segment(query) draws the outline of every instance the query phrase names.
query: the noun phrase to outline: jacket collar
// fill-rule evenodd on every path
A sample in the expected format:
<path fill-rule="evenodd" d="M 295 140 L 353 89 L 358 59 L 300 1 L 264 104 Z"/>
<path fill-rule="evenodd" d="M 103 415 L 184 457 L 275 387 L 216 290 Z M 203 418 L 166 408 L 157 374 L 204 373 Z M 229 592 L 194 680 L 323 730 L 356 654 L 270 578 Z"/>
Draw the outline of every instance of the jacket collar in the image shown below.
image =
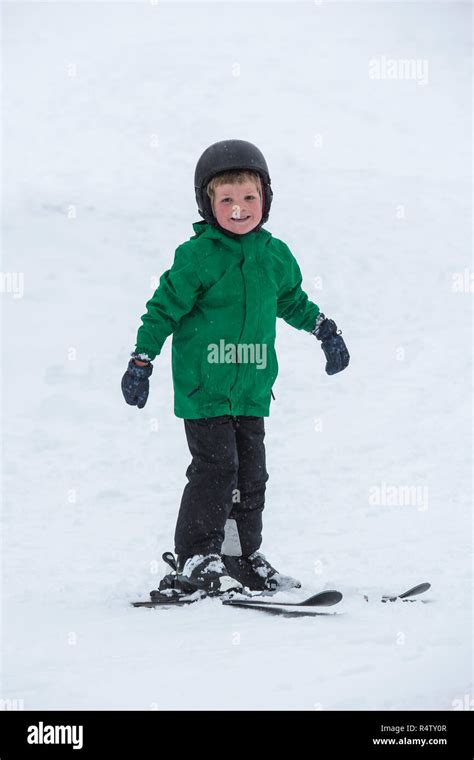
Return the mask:
<path fill-rule="evenodd" d="M 204 221 L 200 221 L 192 224 L 196 236 L 200 237 L 202 236 L 217 239 L 233 248 L 247 241 L 260 240 L 266 241 L 272 237 L 271 233 L 259 226 L 253 230 L 243 235 L 239 235 L 225 230 L 219 226 L 211 225 Z"/>

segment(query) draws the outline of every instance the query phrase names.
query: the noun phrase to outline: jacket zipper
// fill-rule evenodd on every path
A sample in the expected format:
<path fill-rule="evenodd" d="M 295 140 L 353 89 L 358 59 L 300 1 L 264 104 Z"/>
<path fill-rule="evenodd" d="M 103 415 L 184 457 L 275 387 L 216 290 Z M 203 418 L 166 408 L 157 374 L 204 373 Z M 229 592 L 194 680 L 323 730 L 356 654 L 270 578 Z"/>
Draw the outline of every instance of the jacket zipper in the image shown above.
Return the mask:
<path fill-rule="evenodd" d="M 239 372 L 239 368 L 238 366 L 234 382 L 229 391 L 229 404 L 231 413 L 232 415 L 232 402 L 231 397 L 233 389 L 237 383 Z M 244 282 L 245 298 L 245 305 L 247 305 L 247 288 L 246 281 L 241 267 L 242 278 Z M 243 256 L 242 267 L 245 263 L 245 255 L 242 241 L 240 241 L 241 249 Z M 245 327 L 245 316 L 242 327 L 240 333 L 238 342 L 239 344 Z M 237 365 L 239 364 L 238 357 L 237 353 Z"/>

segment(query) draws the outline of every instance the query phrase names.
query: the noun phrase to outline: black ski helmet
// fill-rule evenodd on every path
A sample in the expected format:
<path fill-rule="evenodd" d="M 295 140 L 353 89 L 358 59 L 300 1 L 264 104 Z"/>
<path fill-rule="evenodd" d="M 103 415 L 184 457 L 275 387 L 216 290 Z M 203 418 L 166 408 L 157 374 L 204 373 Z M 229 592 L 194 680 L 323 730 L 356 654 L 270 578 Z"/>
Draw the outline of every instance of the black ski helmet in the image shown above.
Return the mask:
<path fill-rule="evenodd" d="M 252 143 L 242 140 L 231 139 L 214 143 L 205 150 L 198 161 L 195 171 L 195 192 L 199 213 L 207 223 L 213 225 L 217 224 L 212 208 L 211 202 L 207 192 L 207 185 L 212 178 L 221 173 L 236 170 L 248 170 L 258 173 L 262 182 L 262 219 L 259 226 L 267 221 L 272 201 L 273 193 L 267 164 L 261 151 Z"/>

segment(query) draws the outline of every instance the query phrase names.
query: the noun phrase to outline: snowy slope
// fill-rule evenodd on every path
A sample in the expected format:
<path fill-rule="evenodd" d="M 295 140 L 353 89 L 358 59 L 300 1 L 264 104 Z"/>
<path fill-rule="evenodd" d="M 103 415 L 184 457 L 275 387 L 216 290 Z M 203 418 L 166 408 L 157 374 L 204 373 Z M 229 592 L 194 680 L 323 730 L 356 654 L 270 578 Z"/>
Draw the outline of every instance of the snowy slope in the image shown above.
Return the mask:
<path fill-rule="evenodd" d="M 3 3 L 3 272 L 23 273 L 23 292 L 4 287 L 2 598 L 3 632 L 3 699 L 23 700 L 25 709 L 450 709 L 471 692 L 471 400 L 472 293 L 452 291 L 453 274 L 472 267 L 470 260 L 470 9 L 468 4 L 222 3 L 37 3 Z M 247 138 L 261 147 L 269 163 L 275 195 L 268 230 L 288 243 L 300 262 L 309 295 L 342 327 L 352 358 L 348 371 L 328 378 L 319 344 L 281 322 L 278 329 L 280 373 L 266 435 L 269 478 L 263 550 L 278 567 L 301 577 L 308 589 L 338 588 L 346 594 L 338 616 L 296 620 L 222 607 L 210 600 L 187 609 L 132 610 L 129 601 L 147 596 L 164 571 L 160 553 L 173 547 L 174 525 L 189 458 L 182 423 L 173 414 L 169 341 L 155 366 L 149 402 L 143 411 L 125 406 L 119 386 L 146 302 L 179 244 L 191 236 L 196 214 L 192 182 L 195 162 L 208 143 L 228 137 Z M 369 60 L 382 58 L 427 60 L 429 81 L 370 79 Z M 425 579 L 432 582 L 431 604 L 365 604 L 360 591 L 398 592 Z M 391 487 L 401 496 L 398 505 L 370 497 Z M 404 485 L 421 497 L 403 502 Z"/>

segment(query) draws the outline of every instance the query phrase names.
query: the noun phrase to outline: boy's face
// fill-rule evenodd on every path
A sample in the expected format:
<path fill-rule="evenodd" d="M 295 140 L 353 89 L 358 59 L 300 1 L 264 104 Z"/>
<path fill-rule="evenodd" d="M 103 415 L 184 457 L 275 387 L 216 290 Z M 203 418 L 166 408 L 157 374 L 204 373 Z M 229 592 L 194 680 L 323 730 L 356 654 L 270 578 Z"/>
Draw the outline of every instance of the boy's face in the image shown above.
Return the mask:
<path fill-rule="evenodd" d="M 242 234 L 250 231 L 258 225 L 262 218 L 262 202 L 256 184 L 252 181 L 247 181 L 242 184 L 225 184 L 215 187 L 213 208 L 216 219 L 221 227 L 231 232 Z"/>

